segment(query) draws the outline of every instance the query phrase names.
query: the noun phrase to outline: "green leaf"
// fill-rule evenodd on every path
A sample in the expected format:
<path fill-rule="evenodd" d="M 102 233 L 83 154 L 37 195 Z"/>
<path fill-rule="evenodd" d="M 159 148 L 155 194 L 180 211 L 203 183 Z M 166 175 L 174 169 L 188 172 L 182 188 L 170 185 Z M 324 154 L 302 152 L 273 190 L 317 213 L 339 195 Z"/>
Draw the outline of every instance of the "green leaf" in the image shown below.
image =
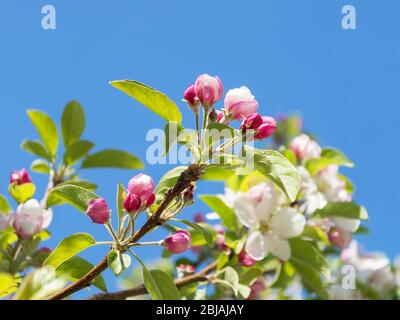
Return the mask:
<path fill-rule="evenodd" d="M 330 165 L 336 165 L 350 167 L 354 167 L 354 163 L 350 160 L 342 153 L 338 150 L 333 149 L 329 148 L 324 148 L 321 153 L 321 158 L 311 159 L 306 162 L 305 166 L 311 174 L 314 174 Z"/>
<path fill-rule="evenodd" d="M 203 223 L 194 223 L 190 221 L 186 220 L 180 220 L 176 219 L 176 221 L 178 221 L 187 225 L 191 227 L 202 234 L 203 237 L 209 247 L 214 247 L 215 240 L 216 234 L 210 230 L 211 228 L 207 225 Z"/>
<path fill-rule="evenodd" d="M 110 85 L 122 91 L 136 100 L 167 121 L 174 121 L 181 124 L 182 116 L 177 105 L 164 94 L 146 85 L 134 80 L 117 80 L 115 81 L 111 81 Z"/>
<path fill-rule="evenodd" d="M 35 127 L 43 143 L 52 157 L 56 155 L 58 147 L 59 142 L 58 137 L 57 127 L 53 121 L 48 115 L 41 111 L 37 110 L 31 110 L 33 109 L 27 111 L 29 117 L 31 121 Z"/>
<path fill-rule="evenodd" d="M 1 272 L 3 273 L 0 273 L 0 296 L 2 296 L 8 292 L 14 287 L 16 286 L 16 283 L 12 275 L 5 273 Z"/>
<path fill-rule="evenodd" d="M 61 122 L 63 142 L 65 147 L 69 147 L 70 146 L 79 140 L 84 130 L 85 126 L 85 114 L 83 109 L 81 105 L 77 101 L 73 100 L 66 105 L 63 112 Z"/>
<path fill-rule="evenodd" d="M 226 267 L 223 272 L 223 278 L 221 279 L 216 279 L 214 282 L 219 283 L 231 288 L 235 295 L 236 297 L 239 293 L 239 276 L 235 269 L 231 267 Z"/>
<path fill-rule="evenodd" d="M 187 169 L 187 167 L 183 166 L 178 166 L 169 171 L 160 179 L 155 191 L 156 195 L 156 204 L 160 202 L 163 198 L 165 193 L 168 189 L 173 187 L 176 183 L 181 173 Z"/>
<path fill-rule="evenodd" d="M 34 196 L 36 189 L 35 185 L 32 183 L 27 183 L 19 185 L 15 183 L 9 185 L 9 192 L 10 194 L 14 199 L 17 203 L 23 203 L 30 199 Z"/>
<path fill-rule="evenodd" d="M 83 169 L 92 168 L 108 168 L 131 169 L 139 169 L 143 168 L 143 164 L 137 157 L 130 153 L 124 151 L 112 149 L 107 149 L 90 155 L 83 161 L 82 166 Z"/>
<path fill-rule="evenodd" d="M 173 281 L 169 275 L 159 270 L 148 270 L 146 266 L 137 255 L 133 251 L 129 251 L 138 261 L 141 265 L 143 269 L 143 278 L 144 284 L 152 300 L 180 300 L 181 296 L 179 291 Z"/>
<path fill-rule="evenodd" d="M 91 191 L 95 191 L 97 189 L 97 185 L 96 184 L 89 181 L 83 180 L 68 180 L 66 181 L 61 183 L 56 186 L 59 187 L 69 185 L 78 186 Z"/>
<path fill-rule="evenodd" d="M 32 162 L 30 166 L 30 170 L 37 173 L 47 174 L 49 175 L 51 170 L 47 161 L 39 159 L 37 159 Z"/>
<path fill-rule="evenodd" d="M 50 199 L 54 198 L 59 199 L 66 203 L 68 203 L 75 207 L 82 212 L 86 212 L 89 204 L 92 200 L 100 197 L 91 191 L 81 187 L 74 185 L 68 184 L 66 185 L 58 186 L 52 190 L 49 196 L 47 203 L 47 207 L 49 207 L 51 203 Z"/>
<path fill-rule="evenodd" d="M 215 212 L 219 215 L 224 225 L 230 230 L 235 230 L 237 227 L 237 219 L 235 214 L 232 208 L 228 207 L 222 199 L 217 196 L 211 195 L 202 195 L 201 194 L 200 199 L 204 202 Z"/>
<path fill-rule="evenodd" d="M 184 130 L 184 128 L 179 123 L 175 122 L 168 122 L 165 126 L 164 130 L 165 136 L 165 148 L 164 155 L 168 154 L 170 147 L 176 142 L 177 142 L 180 132 Z"/>
<path fill-rule="evenodd" d="M 125 190 L 124 186 L 120 183 L 118 183 L 117 190 L 117 196 L 116 200 L 118 217 L 118 234 L 120 235 L 123 226 L 121 224 L 124 213 L 124 207 L 123 205 L 125 197 Z"/>
<path fill-rule="evenodd" d="M 311 226 L 307 224 L 306 224 L 303 232 L 300 237 L 307 238 L 317 241 L 321 241 L 325 244 L 329 246 L 330 242 L 326 234 L 320 227 L 316 226 Z"/>
<path fill-rule="evenodd" d="M 72 281 L 76 281 L 81 278 L 91 270 L 95 267 L 90 263 L 84 259 L 78 256 L 74 256 L 63 263 L 57 268 L 57 273 L 67 276 L 68 280 Z M 107 290 L 105 281 L 102 275 L 99 275 L 91 282 L 93 285 L 104 292 L 108 291 Z"/>
<path fill-rule="evenodd" d="M 234 175 L 236 171 L 227 169 L 221 166 L 212 165 L 208 165 L 205 171 L 205 174 L 200 177 L 200 179 L 210 181 L 224 181 L 228 179 L 233 175 Z"/>
<path fill-rule="evenodd" d="M 314 214 L 323 217 L 342 217 L 351 219 L 355 219 L 368 220 L 368 214 L 365 208 L 356 204 L 352 202 L 342 202 L 338 203 L 328 203 L 324 208 L 316 210 Z"/>
<path fill-rule="evenodd" d="M 46 149 L 41 142 L 33 140 L 24 140 L 21 144 L 21 149 L 25 151 L 26 152 L 44 159 L 51 161 L 51 157 Z"/>
<path fill-rule="evenodd" d="M 73 143 L 68 146 L 64 155 L 63 161 L 65 165 L 70 166 L 74 164 L 81 159 L 87 156 L 90 151 L 94 146 L 95 145 L 91 142 L 86 140 L 80 140 Z"/>
<path fill-rule="evenodd" d="M 254 165 L 257 170 L 269 178 L 286 193 L 291 202 L 295 201 L 300 187 L 300 179 L 296 168 L 284 157 L 279 152 L 272 150 L 260 150 L 254 149 L 248 146 L 245 146 L 246 156 L 250 156 L 254 157 Z"/>
<path fill-rule="evenodd" d="M 0 212 L 7 215 L 8 214 L 12 211 L 12 210 L 8 202 L 4 196 L 0 195 Z"/>
<path fill-rule="evenodd" d="M 131 263 L 131 259 L 129 255 L 115 250 L 113 250 L 108 254 L 107 261 L 108 265 L 112 271 L 116 276 L 118 276 L 129 267 Z"/>
<path fill-rule="evenodd" d="M 254 267 L 249 268 L 245 268 L 243 273 L 240 275 L 240 279 L 241 283 L 246 285 L 250 285 L 259 277 L 264 273 L 262 269 L 259 267 L 254 266 Z"/>
<path fill-rule="evenodd" d="M 307 287 L 325 299 L 328 297 L 326 290 L 326 281 L 330 279 L 330 269 L 328 264 L 323 255 L 320 251 L 312 242 L 303 240 L 298 238 L 289 239 L 292 253 L 290 262 L 294 268 L 299 274 Z M 325 282 L 322 280 L 325 279 Z"/>
<path fill-rule="evenodd" d="M 84 233 L 77 233 L 63 239 L 45 261 L 42 265 L 50 265 L 56 269 L 62 264 L 66 261 L 78 254 L 84 250 L 95 245 L 96 241 L 90 234 Z"/>

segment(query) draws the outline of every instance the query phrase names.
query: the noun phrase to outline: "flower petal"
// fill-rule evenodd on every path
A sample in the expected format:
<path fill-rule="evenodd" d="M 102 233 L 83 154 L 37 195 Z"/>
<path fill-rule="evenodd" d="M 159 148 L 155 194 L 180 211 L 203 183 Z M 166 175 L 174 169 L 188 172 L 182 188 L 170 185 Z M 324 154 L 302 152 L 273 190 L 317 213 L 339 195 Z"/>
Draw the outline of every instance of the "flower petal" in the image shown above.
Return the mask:
<path fill-rule="evenodd" d="M 287 240 L 283 240 L 273 235 L 267 234 L 265 235 L 264 236 L 264 244 L 267 250 L 280 259 L 284 261 L 288 261 L 290 259 L 291 255 L 291 250 L 289 242 Z"/>
<path fill-rule="evenodd" d="M 351 233 L 355 232 L 359 227 L 360 225 L 360 220 L 358 219 L 352 219 L 340 217 L 332 217 L 332 219 L 335 224 L 338 228 Z"/>
<path fill-rule="evenodd" d="M 252 204 L 244 194 L 239 194 L 235 199 L 233 204 L 233 208 L 236 215 L 240 222 L 245 226 L 252 229 L 257 229 L 259 226 L 259 220 L 258 220 L 256 215 L 255 214 L 254 207 Z"/>
<path fill-rule="evenodd" d="M 262 233 L 259 231 L 254 231 L 252 232 L 251 232 L 248 238 L 246 243 L 245 250 L 250 257 L 255 260 L 258 261 L 262 260 L 268 253 L 268 251 L 265 245 L 264 237 Z"/>
<path fill-rule="evenodd" d="M 273 233 L 277 236 L 282 239 L 286 239 L 298 236 L 303 232 L 305 224 L 305 220 L 304 216 L 298 213 L 295 209 L 289 208 L 284 208 L 280 210 L 272 217 L 270 226 Z"/>

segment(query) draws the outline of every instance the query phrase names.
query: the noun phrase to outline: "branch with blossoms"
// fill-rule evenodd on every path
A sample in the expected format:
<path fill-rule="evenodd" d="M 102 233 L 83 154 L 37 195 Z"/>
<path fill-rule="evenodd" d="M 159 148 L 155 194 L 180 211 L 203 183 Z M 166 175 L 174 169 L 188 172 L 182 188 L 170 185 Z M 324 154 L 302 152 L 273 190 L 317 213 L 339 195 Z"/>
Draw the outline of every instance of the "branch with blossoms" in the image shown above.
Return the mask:
<path fill-rule="evenodd" d="M 65 107 L 61 120 L 61 135 L 53 120 L 42 111 L 28 110 L 28 116 L 37 130 L 40 140 L 24 140 L 21 148 L 39 158 L 31 164 L 30 171 L 48 175 L 49 182 L 41 201 L 35 200 L 36 188 L 28 171 L 24 169 L 12 172 L 8 191 L 18 207 L 14 210 L 5 197 L 0 196 L 0 296 L 16 299 L 64 299 L 87 287 L 102 291 L 87 299 L 125 299 L 147 294 L 151 299 L 226 299 L 299 298 L 330 299 L 352 292 L 352 298 L 392 298 L 396 296 L 395 269 L 387 259 L 368 261 L 352 240 L 352 234 L 367 230 L 361 223 L 368 219 L 367 211 L 354 201 L 354 189 L 350 180 L 340 172 L 340 166 L 352 167 L 353 163 L 338 149 L 323 148 L 309 135 L 302 133 L 301 121 L 295 116 L 276 119 L 259 113 L 259 104 L 249 89 L 244 86 L 226 92 L 222 108 L 217 108 L 223 96 L 222 81 L 217 77 L 202 75 L 184 91 L 184 101 L 193 112 L 193 129 L 183 127 L 180 108 L 165 94 L 135 80 L 116 80 L 109 84 L 130 96 L 165 120 L 165 140 L 160 153 L 167 157 L 175 143 L 190 154 L 190 161 L 167 172 L 156 184 L 151 177 L 143 173 L 136 174 L 126 185 L 117 183 L 115 211 L 111 210 L 110 201 L 96 194 L 96 184 L 79 178 L 82 171 L 91 168 L 108 167 L 126 169 L 140 169 L 144 166 L 136 156 L 123 150 L 108 149 L 92 153 L 93 143 L 82 138 L 85 124 L 84 110 L 75 100 Z M 110 238 L 97 240 L 90 233 L 78 232 L 63 239 L 53 251 L 40 245 L 51 235 L 47 229 L 51 222 L 52 212 L 58 205 L 70 205 L 107 230 Z M 200 180 L 225 184 L 225 194 L 200 194 L 196 182 Z M 123 290 L 109 293 L 102 274 L 108 268 L 123 281 Z M 95 246 L 106 246 L 104 257 L 95 265 L 79 256 L 82 252 Z M 197 197 L 210 208 L 210 213 L 196 215 L 194 221 L 183 217 Z M 141 261 L 139 247 L 155 246 L 162 249 L 162 255 L 152 263 Z M 350 264 L 356 274 L 349 278 L 335 276 Z M 270 137 L 274 139 L 271 149 L 265 149 L 261 142 Z M 357 271 L 370 271 L 366 278 L 357 277 Z M 64 143 L 64 153 L 59 155 L 59 138 Z M 127 270 L 132 265 L 133 275 L 127 276 Z M 166 236 L 161 236 L 164 229 L 169 231 Z M 343 283 L 350 284 L 349 288 L 343 288 Z"/>

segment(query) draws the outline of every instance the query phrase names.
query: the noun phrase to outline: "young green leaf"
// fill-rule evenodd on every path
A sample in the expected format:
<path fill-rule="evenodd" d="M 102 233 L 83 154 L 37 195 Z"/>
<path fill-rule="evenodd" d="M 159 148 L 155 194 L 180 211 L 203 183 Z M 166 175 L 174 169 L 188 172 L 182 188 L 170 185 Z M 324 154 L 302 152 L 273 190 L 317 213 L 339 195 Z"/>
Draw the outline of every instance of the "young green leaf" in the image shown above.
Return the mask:
<path fill-rule="evenodd" d="M 33 109 L 27 111 L 29 117 L 31 121 L 35 127 L 43 143 L 52 157 L 56 155 L 58 147 L 59 142 L 57 128 L 53 121 L 48 115 L 41 111 L 37 110 L 31 110 Z"/>
<path fill-rule="evenodd" d="M 125 190 L 124 186 L 120 183 L 118 183 L 117 190 L 117 195 L 116 199 L 118 218 L 118 234 L 119 236 L 122 231 L 122 227 L 124 227 L 121 225 L 123 216 L 124 214 L 124 207 L 123 205 L 125 197 Z"/>
<path fill-rule="evenodd" d="M 14 183 L 9 185 L 9 192 L 10 194 L 14 199 L 17 203 L 23 203 L 32 198 L 33 198 L 34 195 L 36 191 L 36 186 L 32 183 L 27 183 L 19 185 Z"/>
<path fill-rule="evenodd" d="M 225 203 L 220 197 L 212 195 L 202 195 L 201 194 L 200 199 L 204 202 L 215 212 L 219 215 L 224 225 L 230 230 L 235 230 L 237 227 L 237 219 L 235 214 L 232 208 L 228 207 Z"/>
<path fill-rule="evenodd" d="M 356 204 L 353 202 L 342 202 L 338 203 L 328 203 L 324 208 L 316 210 L 314 214 L 323 217 L 342 217 L 351 219 L 355 219 L 368 220 L 368 214 L 365 208 Z"/>
<path fill-rule="evenodd" d="M 90 155 L 83 161 L 82 166 L 83 169 L 92 168 L 108 168 L 131 169 L 139 169 L 143 168 L 143 164 L 137 157 L 130 153 L 124 151 L 112 149 L 107 149 Z"/>
<path fill-rule="evenodd" d="M 63 239 L 54 250 L 48 257 L 43 264 L 44 266 L 48 265 L 53 267 L 56 269 L 62 264 L 66 261 L 78 254 L 84 250 L 95 245 L 96 241 L 90 234 L 84 233 L 77 233 Z"/>
<path fill-rule="evenodd" d="M 286 193 L 291 202 L 295 201 L 300 187 L 300 178 L 296 169 L 290 162 L 278 152 L 273 150 L 260 150 L 254 149 L 248 146 L 245 146 L 246 154 L 254 159 L 254 165 L 257 170 L 269 178 Z"/>
<path fill-rule="evenodd" d="M 116 80 L 110 82 L 110 85 L 122 91 L 136 100 L 164 119 L 168 121 L 174 121 L 181 124 L 182 116 L 177 105 L 164 94 L 146 85 L 134 80 Z"/>
<path fill-rule="evenodd" d="M 90 201 L 100 197 L 89 190 L 76 185 L 68 184 L 66 185 L 62 185 L 57 187 L 52 190 L 47 201 L 47 207 L 50 207 L 54 200 L 54 198 L 61 200 L 66 203 L 68 203 L 75 207 L 82 212 L 86 213 Z"/>
<path fill-rule="evenodd" d="M 70 146 L 79 140 L 84 130 L 85 126 L 85 114 L 82 106 L 75 100 L 68 103 L 65 107 L 63 112 L 61 121 L 62 133 L 63 141 L 66 148 Z"/>
<path fill-rule="evenodd" d="M 11 212 L 11 208 L 7 200 L 4 196 L 0 195 L 0 213 L 6 214 L 6 215 L 10 213 Z"/>
<path fill-rule="evenodd" d="M 165 192 L 170 188 L 174 186 L 178 179 L 181 173 L 186 170 L 187 167 L 183 166 L 178 166 L 169 171 L 160 179 L 155 191 L 156 195 L 156 203 L 160 202 L 164 196 Z"/>
<path fill-rule="evenodd" d="M 57 269 L 57 274 L 65 276 L 71 281 L 76 281 L 81 278 L 91 270 L 95 267 L 90 263 L 84 259 L 78 256 L 74 256 L 60 265 Z M 107 290 L 105 281 L 102 275 L 98 275 L 92 282 L 93 285 L 104 292 L 108 291 Z"/>
<path fill-rule="evenodd" d="M 131 257 L 127 254 L 114 250 L 112 250 L 108 255 L 107 259 L 107 263 L 110 268 L 115 275 L 118 276 L 130 266 L 131 262 Z"/>
<path fill-rule="evenodd" d="M 143 278 L 144 284 L 152 300 L 180 300 L 181 296 L 179 291 L 173 281 L 169 275 L 159 270 L 148 270 L 146 266 L 137 255 L 133 251 L 129 251 L 137 260 L 141 265 L 143 269 Z"/>
<path fill-rule="evenodd" d="M 2 296 L 8 292 L 14 287 L 17 285 L 15 281 L 13 276 L 10 274 L 1 272 L 0 275 L 0 296 Z"/>
<path fill-rule="evenodd" d="M 21 144 L 21 149 L 30 154 L 35 155 L 46 160 L 51 161 L 51 157 L 46 149 L 41 142 L 33 140 L 24 140 Z"/>
<path fill-rule="evenodd" d="M 336 165 L 350 167 L 354 167 L 354 163 L 350 160 L 342 153 L 338 150 L 330 148 L 324 148 L 321 153 L 321 158 L 311 159 L 306 162 L 305 166 L 311 174 L 314 174 L 330 165 Z"/>
<path fill-rule="evenodd" d="M 165 136 L 165 148 L 164 155 L 167 155 L 171 146 L 176 142 L 177 142 L 180 132 L 184 130 L 184 128 L 179 123 L 175 122 L 168 122 L 165 126 L 164 130 Z"/>
<path fill-rule="evenodd" d="M 74 164 L 81 159 L 87 156 L 90 151 L 94 146 L 95 145 L 91 142 L 86 140 L 79 140 L 69 145 L 66 149 L 66 151 L 64 155 L 63 161 L 65 165 L 70 166 Z"/>
<path fill-rule="evenodd" d="M 211 231 L 209 226 L 205 224 L 201 223 L 194 223 L 190 221 L 186 220 L 182 220 L 176 219 L 176 221 L 183 223 L 189 226 L 195 230 L 201 233 L 206 242 L 209 247 L 214 247 L 215 239 L 216 237 L 215 232 Z"/>
<path fill-rule="evenodd" d="M 301 277 L 303 282 L 306 284 L 309 289 L 315 292 L 323 298 L 327 299 L 326 282 L 330 280 L 330 268 L 324 256 L 316 246 L 312 242 L 303 240 L 298 238 L 293 238 L 289 239 L 292 255 L 290 259 L 291 264 Z"/>
<path fill-rule="evenodd" d="M 32 162 L 30 166 L 30 170 L 37 173 L 47 174 L 49 175 L 51 171 L 51 170 L 47 161 L 41 159 L 37 159 Z"/>

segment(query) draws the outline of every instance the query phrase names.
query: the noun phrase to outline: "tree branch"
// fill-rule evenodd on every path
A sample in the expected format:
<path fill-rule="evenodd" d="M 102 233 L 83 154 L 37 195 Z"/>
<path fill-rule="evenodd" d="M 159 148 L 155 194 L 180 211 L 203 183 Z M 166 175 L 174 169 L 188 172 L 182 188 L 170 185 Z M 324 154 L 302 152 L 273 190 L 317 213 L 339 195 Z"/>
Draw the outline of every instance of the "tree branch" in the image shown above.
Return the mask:
<path fill-rule="evenodd" d="M 127 298 L 147 294 L 148 292 L 144 285 L 141 285 L 135 288 L 124 290 L 111 293 L 102 293 L 94 295 L 88 298 L 88 300 L 123 300 Z M 206 267 L 197 273 L 175 280 L 175 285 L 179 288 L 183 287 L 189 284 L 202 281 L 208 281 L 207 275 L 209 272 L 216 268 L 217 264 L 217 260 L 213 262 Z"/>
<path fill-rule="evenodd" d="M 143 236 L 154 228 L 164 223 L 160 218 L 163 212 L 174 198 L 182 193 L 186 189 L 188 188 L 191 183 L 199 179 L 200 176 L 204 174 L 205 170 L 205 165 L 191 164 L 186 170 L 182 172 L 174 186 L 166 192 L 164 198 L 156 210 L 154 214 L 150 216 L 143 226 L 134 234 L 129 244 L 133 244 L 140 240 Z M 80 279 L 52 295 L 47 299 L 52 300 L 57 300 L 65 298 L 73 293 L 91 285 L 92 281 L 100 274 L 107 269 L 107 254 L 97 265 Z"/>

